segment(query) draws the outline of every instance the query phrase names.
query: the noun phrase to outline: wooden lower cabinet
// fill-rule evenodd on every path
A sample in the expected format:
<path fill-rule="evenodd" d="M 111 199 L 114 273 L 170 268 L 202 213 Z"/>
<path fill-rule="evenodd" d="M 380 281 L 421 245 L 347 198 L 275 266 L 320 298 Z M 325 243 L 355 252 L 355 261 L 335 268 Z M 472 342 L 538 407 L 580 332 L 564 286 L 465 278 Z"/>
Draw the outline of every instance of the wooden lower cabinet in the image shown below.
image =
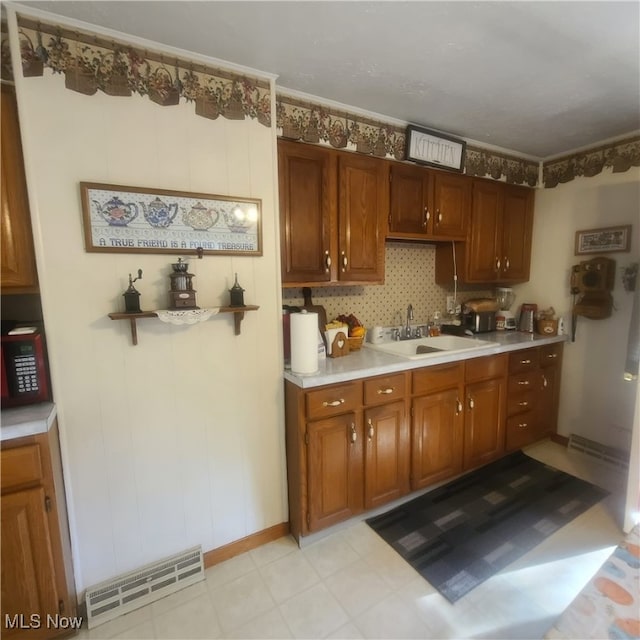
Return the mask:
<path fill-rule="evenodd" d="M 290 524 L 292 534 L 297 539 L 402 497 L 411 491 L 423 489 L 500 458 L 505 453 L 549 434 L 556 426 L 562 344 L 558 343 L 514 352 L 425 367 L 403 372 L 306 389 L 289 382 L 285 382 L 287 460 Z M 531 432 L 519 425 L 530 420 Z"/>
<path fill-rule="evenodd" d="M 1 500 L 2 626 L 2 637 L 16 639 L 47 639 L 70 634 L 69 626 L 64 624 L 76 613 L 70 546 L 57 436 L 57 424 L 47 433 L 2 442 L 1 455 L 1 480 L 2 496 Z M 53 623 L 65 617 L 58 629 Z"/>

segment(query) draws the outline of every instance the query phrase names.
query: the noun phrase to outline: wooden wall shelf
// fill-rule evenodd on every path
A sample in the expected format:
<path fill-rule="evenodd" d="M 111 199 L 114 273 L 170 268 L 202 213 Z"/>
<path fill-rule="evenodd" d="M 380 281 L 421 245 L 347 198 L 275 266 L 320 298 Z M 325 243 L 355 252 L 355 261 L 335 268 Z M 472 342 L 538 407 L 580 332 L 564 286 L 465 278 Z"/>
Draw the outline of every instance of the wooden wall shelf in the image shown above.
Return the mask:
<path fill-rule="evenodd" d="M 147 312 L 133 313 L 120 312 L 108 313 L 109 318 L 113 320 L 129 320 L 130 324 L 132 340 L 133 345 L 138 345 L 137 334 L 137 319 L 158 318 L 157 312 L 151 311 Z M 240 307 L 223 306 L 218 308 L 218 313 L 234 313 L 234 321 L 235 335 L 240 335 L 241 331 L 241 322 L 246 311 L 253 311 L 259 309 L 259 306 L 251 305 L 247 305 Z"/>

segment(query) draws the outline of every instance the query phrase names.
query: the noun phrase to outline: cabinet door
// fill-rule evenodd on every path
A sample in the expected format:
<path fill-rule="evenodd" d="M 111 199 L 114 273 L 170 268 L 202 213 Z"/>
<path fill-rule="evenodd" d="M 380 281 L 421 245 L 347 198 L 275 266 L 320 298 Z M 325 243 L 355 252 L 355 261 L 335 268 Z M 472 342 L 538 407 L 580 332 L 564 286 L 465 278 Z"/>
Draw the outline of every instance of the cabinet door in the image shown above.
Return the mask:
<path fill-rule="evenodd" d="M 474 181 L 472 190 L 471 231 L 470 237 L 467 243 L 467 252 L 466 261 L 467 271 L 465 275 L 468 282 L 495 282 L 499 276 L 501 264 L 500 254 L 501 232 L 501 221 L 503 205 L 503 192 L 502 185 L 481 181 Z"/>
<path fill-rule="evenodd" d="M 468 177 L 438 172 L 433 172 L 434 190 L 433 235 L 438 236 L 444 236 L 464 240 L 467 234 L 470 208 L 472 182 Z"/>
<path fill-rule="evenodd" d="M 400 497 L 409 491 L 409 453 L 410 449 L 404 400 L 389 404 L 367 409 L 364 418 L 365 456 L 365 508 L 370 509 Z"/>
<path fill-rule="evenodd" d="M 353 282 L 384 282 L 384 248 L 388 185 L 387 175 L 388 165 L 378 158 L 362 157 L 353 154 L 341 154 L 338 158 L 338 222 L 339 232 L 338 263 L 337 268 L 339 280 Z"/>
<path fill-rule="evenodd" d="M 282 283 L 303 283 L 328 282 L 334 279 L 336 266 L 330 257 L 335 255 L 336 247 L 332 246 L 332 225 L 335 219 L 335 156 L 331 151 L 320 147 L 281 141 L 278 146 L 279 166 Z"/>
<path fill-rule="evenodd" d="M 0 271 L 1 285 L 4 292 L 32 292 L 37 290 L 37 280 L 26 183 L 18 119 L 17 107 L 13 87 L 2 84 L 1 89 L 1 159 L 0 166 L 2 187 L 0 191 L 1 220 L 0 229 Z"/>
<path fill-rule="evenodd" d="M 534 193 L 532 189 L 514 186 L 505 186 L 504 191 L 504 207 L 502 219 L 502 246 L 500 280 L 504 282 L 522 282 L 529 280 L 531 251 L 533 216 L 533 205 Z"/>
<path fill-rule="evenodd" d="M 52 548 L 45 506 L 45 493 L 41 487 L 3 495 L 1 503 L 2 523 L 1 556 L 2 568 L 2 637 L 12 638 L 24 635 L 33 638 L 44 638 L 51 634 L 44 623 L 48 614 L 54 615 L 58 613 L 59 596 L 56 588 L 55 571 Z M 25 618 L 22 624 L 29 624 L 29 614 L 39 614 L 43 623 L 42 629 L 26 632 L 18 627 L 9 629 L 9 621 L 13 622 L 17 614 L 24 614 Z"/>
<path fill-rule="evenodd" d="M 460 388 L 455 388 L 415 398 L 412 407 L 412 456 L 411 483 L 414 490 L 422 488 L 462 472 L 463 430 L 463 415 Z"/>
<path fill-rule="evenodd" d="M 499 457 L 504 452 L 505 442 L 505 419 L 506 383 L 504 378 L 497 378 L 467 385 L 465 396 L 466 413 L 465 420 L 464 447 L 464 468 L 469 469 L 485 464 Z"/>
<path fill-rule="evenodd" d="M 349 518 L 362 509 L 363 497 L 363 465 L 362 428 L 356 413 L 348 413 L 325 420 L 309 423 L 307 427 L 308 439 L 307 459 L 308 475 L 308 507 L 307 522 L 309 531 L 315 531 Z"/>
<path fill-rule="evenodd" d="M 431 193 L 431 173 L 427 170 L 419 167 L 397 164 L 393 164 L 390 169 L 390 200 L 389 223 L 389 236 L 402 238 L 404 233 L 416 236 L 425 236 L 429 234 L 432 213 L 430 209 Z"/>

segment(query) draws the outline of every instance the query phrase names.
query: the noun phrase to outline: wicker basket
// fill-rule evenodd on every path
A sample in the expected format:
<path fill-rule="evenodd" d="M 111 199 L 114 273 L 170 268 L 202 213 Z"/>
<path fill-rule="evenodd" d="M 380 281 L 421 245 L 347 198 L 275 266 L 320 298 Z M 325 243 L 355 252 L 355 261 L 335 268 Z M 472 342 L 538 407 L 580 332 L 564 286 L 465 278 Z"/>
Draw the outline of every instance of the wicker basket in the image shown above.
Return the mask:
<path fill-rule="evenodd" d="M 349 349 L 350 351 L 354 351 L 358 350 L 362 347 L 363 339 L 364 341 L 364 336 L 361 336 L 357 337 L 348 337 Z"/>

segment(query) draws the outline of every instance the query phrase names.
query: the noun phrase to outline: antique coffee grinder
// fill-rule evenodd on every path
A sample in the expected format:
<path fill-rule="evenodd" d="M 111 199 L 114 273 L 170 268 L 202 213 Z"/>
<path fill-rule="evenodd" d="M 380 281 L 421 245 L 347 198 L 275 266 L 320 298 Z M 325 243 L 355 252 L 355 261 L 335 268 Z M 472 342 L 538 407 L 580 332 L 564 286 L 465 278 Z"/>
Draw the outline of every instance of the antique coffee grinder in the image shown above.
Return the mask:
<path fill-rule="evenodd" d="M 188 263 L 184 262 L 182 258 L 178 258 L 178 262 L 172 264 L 172 273 L 170 273 L 169 309 L 196 309 L 200 308 L 196 305 L 195 292 L 192 285 L 192 279 L 194 275 L 188 272 Z"/>
<path fill-rule="evenodd" d="M 125 313 L 141 313 L 140 304 L 140 294 L 136 289 L 133 284 L 137 280 L 142 278 L 142 270 L 138 268 L 137 277 L 133 280 L 131 274 L 129 274 L 129 287 L 123 294 L 125 305 Z"/>
<path fill-rule="evenodd" d="M 238 276 L 236 272 L 235 277 L 235 282 L 233 286 L 229 291 L 230 295 L 230 306 L 235 307 L 240 307 L 244 306 L 244 290 L 238 282 Z"/>

